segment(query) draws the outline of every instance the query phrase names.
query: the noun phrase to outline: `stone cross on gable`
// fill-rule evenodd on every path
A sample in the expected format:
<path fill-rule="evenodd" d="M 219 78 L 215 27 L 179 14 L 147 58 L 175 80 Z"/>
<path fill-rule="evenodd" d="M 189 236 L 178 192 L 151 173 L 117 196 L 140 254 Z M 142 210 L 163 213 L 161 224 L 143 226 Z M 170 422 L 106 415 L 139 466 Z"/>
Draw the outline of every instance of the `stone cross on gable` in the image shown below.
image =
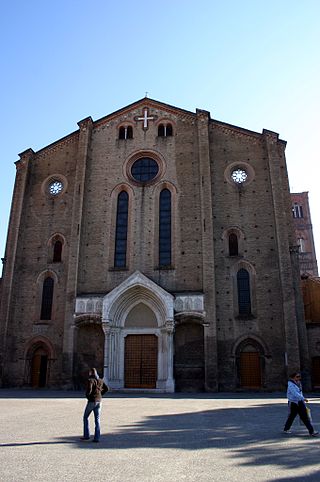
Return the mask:
<path fill-rule="evenodd" d="M 143 128 L 144 130 L 148 129 L 148 120 L 155 120 L 156 118 L 156 116 L 148 116 L 148 108 L 144 108 L 144 110 L 143 117 L 135 117 L 135 120 L 139 121 L 143 121 Z"/>

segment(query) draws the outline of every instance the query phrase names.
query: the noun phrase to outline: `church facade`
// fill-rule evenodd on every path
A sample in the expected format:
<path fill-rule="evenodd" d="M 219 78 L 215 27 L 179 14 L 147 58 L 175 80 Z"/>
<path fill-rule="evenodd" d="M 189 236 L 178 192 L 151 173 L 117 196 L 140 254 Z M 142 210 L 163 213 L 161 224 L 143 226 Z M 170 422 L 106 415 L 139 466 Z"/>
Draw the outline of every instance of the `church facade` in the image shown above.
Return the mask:
<path fill-rule="evenodd" d="M 309 372 L 308 348 L 300 288 L 298 252 L 295 241 L 285 156 L 285 143 L 272 131 L 254 132 L 212 119 L 209 112 L 198 109 L 193 113 L 146 97 L 96 121 L 87 118 L 79 122 L 76 131 L 37 152 L 29 149 L 22 153 L 18 161 L 3 271 L 1 298 L 1 386 L 80 388 L 90 366 L 95 366 L 113 390 L 152 390 L 162 392 L 186 391 L 275 390 L 285 387 L 288 372 L 301 368 Z"/>

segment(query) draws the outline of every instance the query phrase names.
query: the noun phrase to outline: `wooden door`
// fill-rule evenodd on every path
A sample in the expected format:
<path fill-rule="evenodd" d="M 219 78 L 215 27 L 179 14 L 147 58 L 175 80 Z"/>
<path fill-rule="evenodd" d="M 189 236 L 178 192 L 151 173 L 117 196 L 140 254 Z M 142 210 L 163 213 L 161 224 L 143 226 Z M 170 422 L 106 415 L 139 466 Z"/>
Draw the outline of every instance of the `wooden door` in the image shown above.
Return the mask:
<path fill-rule="evenodd" d="M 260 359 L 259 352 L 242 352 L 240 355 L 240 381 L 241 387 L 248 388 L 261 388 L 261 372 Z"/>
<path fill-rule="evenodd" d="M 128 335 L 125 339 L 125 388 L 156 388 L 157 374 L 158 342 L 156 335 Z"/>
<path fill-rule="evenodd" d="M 31 383 L 32 387 L 37 388 L 45 387 L 46 385 L 47 379 L 48 357 L 46 352 L 42 348 L 38 348 L 35 352 L 32 358 L 31 367 Z"/>

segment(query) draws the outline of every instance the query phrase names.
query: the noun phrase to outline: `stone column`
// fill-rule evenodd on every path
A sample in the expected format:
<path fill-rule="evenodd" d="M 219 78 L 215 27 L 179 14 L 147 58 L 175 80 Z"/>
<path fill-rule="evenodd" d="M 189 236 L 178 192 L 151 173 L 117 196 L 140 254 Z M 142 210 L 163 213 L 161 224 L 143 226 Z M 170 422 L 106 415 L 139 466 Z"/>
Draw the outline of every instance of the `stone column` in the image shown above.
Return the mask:
<path fill-rule="evenodd" d="M 111 328 L 109 323 L 107 322 L 102 322 L 102 328 L 105 336 L 104 347 L 104 370 L 103 375 L 105 383 L 109 385 L 109 352 L 110 334 Z"/>
<path fill-rule="evenodd" d="M 105 335 L 104 354 L 104 377 L 105 381 L 109 384 L 111 388 L 122 388 L 122 383 L 123 381 L 121 377 L 120 370 L 121 366 L 120 361 L 121 353 L 120 346 L 121 328 L 117 327 L 111 326 L 110 322 L 102 321 L 102 327 Z"/>
<path fill-rule="evenodd" d="M 71 385 L 73 366 L 74 338 L 72 328 L 77 290 L 78 268 L 81 237 L 81 228 L 85 181 L 87 158 L 91 139 L 92 125 L 92 119 L 89 117 L 78 123 L 79 127 L 79 137 L 77 159 L 77 164 L 74 184 L 72 214 L 71 219 L 71 231 L 69 243 L 68 258 L 66 292 L 66 299 L 63 346 L 63 361 L 62 374 L 64 381 L 64 386 L 67 387 Z"/>
<path fill-rule="evenodd" d="M 20 230 L 20 225 L 22 217 L 23 205 L 29 168 L 29 163 L 31 163 L 35 153 L 31 148 L 19 154 L 20 158 L 16 163 L 16 175 L 10 215 L 9 222 L 5 253 L 3 260 L 2 289 L 0 316 L 0 338 L 1 342 L 0 349 L 0 386 L 5 382 L 4 377 L 5 376 L 4 369 L 7 359 L 6 351 L 8 332 L 8 328 L 10 316 L 14 274 L 18 242 Z"/>
<path fill-rule="evenodd" d="M 174 349 L 173 344 L 174 324 L 174 320 L 171 320 L 171 319 L 166 321 L 165 325 L 167 334 L 167 370 L 166 391 L 169 392 L 174 392 L 175 388 L 175 385 L 173 375 L 173 357 Z"/>
<path fill-rule="evenodd" d="M 210 141 L 209 136 L 210 116 L 209 112 L 197 109 L 198 152 L 199 164 L 200 196 L 202 224 L 202 255 L 203 287 L 206 316 L 209 324 L 208 328 L 205 332 L 204 349 L 205 347 L 205 388 L 209 391 L 217 391 L 218 387 L 218 368 L 217 345 L 216 309 L 215 298 L 215 280 L 213 232 L 212 180 L 211 178 L 210 155 Z"/>
<path fill-rule="evenodd" d="M 113 327 L 110 331 L 109 352 L 109 380 L 114 381 L 119 380 L 119 354 L 118 337 L 119 329 Z"/>

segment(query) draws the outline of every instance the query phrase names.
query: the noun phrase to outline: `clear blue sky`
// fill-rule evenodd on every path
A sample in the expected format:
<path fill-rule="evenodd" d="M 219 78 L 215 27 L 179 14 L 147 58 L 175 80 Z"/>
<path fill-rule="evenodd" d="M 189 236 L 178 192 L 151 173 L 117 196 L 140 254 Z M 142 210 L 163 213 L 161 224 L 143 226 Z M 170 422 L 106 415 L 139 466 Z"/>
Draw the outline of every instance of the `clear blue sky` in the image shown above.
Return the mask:
<path fill-rule="evenodd" d="M 278 132 L 281 138 L 288 142 L 286 154 L 292 192 L 309 191 L 316 246 L 320 258 L 320 189 L 319 185 L 320 45 L 320 2 L 316 0 L 271 0 L 267 2 L 256 0 L 156 0 L 121 0 L 54 0 L 13 0 L 2 4 L 0 15 L 0 56 L 1 62 L 0 95 L 1 115 L 0 256 L 4 255 L 6 233 L 15 174 L 15 163 L 19 153 L 30 147 L 37 150 L 77 129 L 77 122 L 90 115 L 95 120 L 143 97 L 147 90 L 150 97 L 194 112 L 196 108 L 209 109 L 213 118 L 259 132 L 264 128 Z"/>

